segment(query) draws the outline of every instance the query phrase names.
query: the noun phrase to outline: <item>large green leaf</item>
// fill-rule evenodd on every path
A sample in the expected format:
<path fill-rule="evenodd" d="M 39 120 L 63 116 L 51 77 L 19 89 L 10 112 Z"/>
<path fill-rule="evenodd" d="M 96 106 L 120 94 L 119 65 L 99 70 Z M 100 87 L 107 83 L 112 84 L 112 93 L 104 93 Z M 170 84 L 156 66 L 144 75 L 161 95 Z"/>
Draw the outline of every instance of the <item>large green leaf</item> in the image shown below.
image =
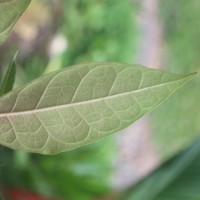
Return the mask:
<path fill-rule="evenodd" d="M 16 68 L 16 60 L 18 52 L 17 52 L 13 58 L 9 65 L 6 73 L 1 86 L 0 89 L 0 96 L 2 96 L 2 95 L 7 93 L 12 90 L 12 89 L 14 85 L 15 80 Z"/>
<path fill-rule="evenodd" d="M 192 78 L 194 74 L 188 75 L 177 75 L 157 70 L 149 69 L 141 66 L 115 63 L 92 63 L 79 65 L 69 68 L 51 73 L 36 80 L 24 86 L 17 88 L 0 99 L 0 143 L 11 148 L 40 153 L 45 154 L 53 154 L 72 149 L 95 141 L 106 136 L 124 129 L 146 113 L 151 111 L 179 87 Z"/>
<path fill-rule="evenodd" d="M 121 198 L 124 200 L 170 200 L 195 200 L 200 199 L 200 156 L 200 138 L 195 143 L 191 145 L 188 149 L 177 155 L 164 164 L 150 175 L 134 187 L 129 189 L 126 194 Z"/>
<path fill-rule="evenodd" d="M 16 22 L 21 15 L 25 10 L 31 1 L 32 0 L 0 0 L 0 44 L 6 39 L 9 33 Z"/>

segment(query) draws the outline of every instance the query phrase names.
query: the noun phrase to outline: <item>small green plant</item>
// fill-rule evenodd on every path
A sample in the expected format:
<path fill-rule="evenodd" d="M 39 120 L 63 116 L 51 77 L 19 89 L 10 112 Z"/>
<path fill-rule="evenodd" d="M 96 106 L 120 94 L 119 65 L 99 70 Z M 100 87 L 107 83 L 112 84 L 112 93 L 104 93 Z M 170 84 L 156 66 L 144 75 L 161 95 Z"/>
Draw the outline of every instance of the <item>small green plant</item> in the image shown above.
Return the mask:
<path fill-rule="evenodd" d="M 119 131 L 125 128 L 141 117 L 155 108 L 177 89 L 192 78 L 195 74 L 183 75 L 178 75 L 158 70 L 149 69 L 142 66 L 117 63 L 96 63 L 82 64 L 48 74 L 18 88 L 11 90 L 14 82 L 15 61 L 12 61 L 4 79 L 1 89 L 2 96 L 0 100 L 0 144 L 4 145 L 13 149 L 42 154 L 54 154 L 73 149 L 93 142 L 106 136 Z M 3 42 L 16 21 L 23 12 L 30 2 L 26 0 L 6 1 L 0 1 L 0 7 L 3 12 L 0 24 L 0 41 Z M 13 9 L 12 15 L 7 15 L 8 11 Z"/>

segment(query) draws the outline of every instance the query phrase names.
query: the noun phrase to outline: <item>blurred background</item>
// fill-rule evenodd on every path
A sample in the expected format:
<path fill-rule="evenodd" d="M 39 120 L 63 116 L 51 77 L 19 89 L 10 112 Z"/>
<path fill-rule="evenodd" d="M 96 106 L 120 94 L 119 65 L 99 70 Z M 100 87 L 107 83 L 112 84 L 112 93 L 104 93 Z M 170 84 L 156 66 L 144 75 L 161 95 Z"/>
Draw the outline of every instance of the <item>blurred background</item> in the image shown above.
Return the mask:
<path fill-rule="evenodd" d="M 19 50 L 16 82 L 15 87 L 26 83 L 46 73 L 76 64 L 88 62 L 110 61 L 140 64 L 150 67 L 182 74 L 199 71 L 200 65 L 200 22 L 199 18 L 200 8 L 200 0 L 194 0 L 110 0 L 32 0 L 31 4 L 16 25 L 6 42 L 0 46 L 0 81 L 4 75 L 6 67 L 17 50 Z M 167 101 L 150 114 L 135 123 L 121 133 L 113 135 L 93 144 L 68 152 L 53 156 L 46 156 L 14 151 L 0 146 L 0 187 L 5 196 L 12 200 L 30 199 L 34 200 L 45 199 L 96 200 L 117 199 L 120 193 L 136 183 L 161 164 L 191 144 L 199 137 L 200 126 L 199 119 L 200 96 L 199 89 L 200 79 L 197 77 L 170 97 Z"/>

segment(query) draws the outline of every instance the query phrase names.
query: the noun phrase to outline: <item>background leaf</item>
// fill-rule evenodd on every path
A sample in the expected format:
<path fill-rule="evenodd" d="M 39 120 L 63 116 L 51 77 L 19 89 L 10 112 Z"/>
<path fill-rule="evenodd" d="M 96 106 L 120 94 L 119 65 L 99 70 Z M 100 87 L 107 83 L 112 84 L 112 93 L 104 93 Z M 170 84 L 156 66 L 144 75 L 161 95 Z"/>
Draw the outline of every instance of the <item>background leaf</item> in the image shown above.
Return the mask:
<path fill-rule="evenodd" d="M 7 93 L 7 92 L 11 91 L 14 85 L 15 80 L 16 68 L 16 60 L 18 52 L 17 52 L 10 63 L 4 78 L 2 84 L 0 88 L 0 96 L 2 96 L 2 95 Z"/>
<path fill-rule="evenodd" d="M 6 39 L 9 33 L 16 22 L 21 15 L 25 10 L 31 1 L 32 0 L 0 0 L 0 11 L 1 15 L 0 26 L 0 44 Z"/>
<path fill-rule="evenodd" d="M 157 70 L 149 69 L 141 66 L 115 63 L 93 63 L 79 65 L 52 73 L 42 77 L 24 86 L 17 88 L 0 99 L 0 136 L 1 144 L 16 149 L 46 154 L 53 154 L 79 147 L 88 144 L 125 128 L 148 112 L 152 110 L 171 94 L 179 87 L 192 78 L 194 74 L 188 75 L 177 75 Z"/>
<path fill-rule="evenodd" d="M 164 164 L 149 176 L 132 188 L 129 189 L 126 194 L 122 199 L 125 200 L 173 200 L 185 199 L 196 200 L 200 198 L 200 173 L 199 169 L 200 163 L 200 138 L 195 143 L 191 145 L 188 149 L 177 155 Z"/>

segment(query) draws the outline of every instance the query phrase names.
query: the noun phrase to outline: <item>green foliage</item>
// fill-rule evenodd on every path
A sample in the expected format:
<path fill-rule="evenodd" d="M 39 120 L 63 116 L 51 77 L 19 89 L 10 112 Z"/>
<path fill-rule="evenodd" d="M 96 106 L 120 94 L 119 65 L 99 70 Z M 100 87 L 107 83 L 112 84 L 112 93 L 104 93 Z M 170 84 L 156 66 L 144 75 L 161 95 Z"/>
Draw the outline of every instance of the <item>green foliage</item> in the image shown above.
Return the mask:
<path fill-rule="evenodd" d="M 0 89 L 0 96 L 1 96 L 7 93 L 13 89 L 14 81 L 15 83 L 16 67 L 16 60 L 18 52 L 17 52 L 14 57 L 10 64 L 9 65 L 9 66 L 6 73 L 1 86 Z"/>
<path fill-rule="evenodd" d="M 161 12 L 160 14 L 162 18 L 164 24 L 165 36 L 167 44 L 168 56 L 170 59 L 167 61 L 171 64 L 168 68 L 172 70 L 187 71 L 191 70 L 195 70 L 199 68 L 198 65 L 200 59 L 198 49 L 199 51 L 199 45 L 200 43 L 198 39 L 199 37 L 200 23 L 198 19 L 200 2 L 197 0 L 188 1 L 184 1 L 178 0 L 176 1 L 171 0 L 167 1 L 161 1 Z"/>
<path fill-rule="evenodd" d="M 15 152 L 8 149 L 1 149 L 0 154 L 1 171 L 0 176 L 0 185 L 11 188 L 14 187 L 18 187 L 23 188 L 29 191 L 34 191 L 43 195 L 63 197 L 64 199 L 85 200 L 93 199 L 94 196 L 100 196 L 109 190 L 109 179 L 111 171 L 111 166 L 107 164 L 112 160 L 112 153 L 108 147 L 113 145 L 112 140 L 105 142 L 101 141 L 92 145 L 72 151 L 53 156 L 45 156 L 34 154 L 27 154 L 23 152 L 15 151 Z"/>
<path fill-rule="evenodd" d="M 65 34 L 68 40 L 68 49 L 64 54 L 62 59 L 63 61 L 63 66 L 67 66 L 72 65 L 76 63 L 81 63 L 90 61 L 107 61 L 124 62 L 128 63 L 133 61 L 134 47 L 136 36 L 136 24 L 134 20 L 135 8 L 134 3 L 130 1 L 112 0 L 101 1 L 97 0 L 90 1 L 86 0 L 70 0 L 63 2 L 66 9 L 62 23 L 60 29 L 61 32 Z"/>
<path fill-rule="evenodd" d="M 31 1 L 32 0 L 17 0 L 13 1 L 7 0 L 0 0 L 1 19 L 0 22 L 0 45 L 6 39 L 9 33 L 16 22 L 21 15 L 27 7 Z"/>
<path fill-rule="evenodd" d="M 200 21 L 198 20 L 199 16 L 200 1 L 196 0 L 189 1 L 175 0 L 177 1 L 172 0 L 164 1 L 164 0 L 160 2 L 161 9 L 160 13 L 165 35 L 165 52 L 166 52 L 163 66 L 166 66 L 166 69 L 175 72 L 179 72 L 199 71 L 200 55 L 199 57 L 200 47 L 199 35 L 200 29 Z M 154 112 L 152 116 L 152 123 L 154 127 L 153 132 L 157 148 L 161 156 L 166 159 L 172 156 L 175 152 L 179 151 L 189 144 L 199 136 L 199 126 L 200 116 L 199 114 L 200 106 L 199 102 L 200 96 L 199 90 L 200 80 L 199 76 L 194 79 L 182 90 L 180 90 L 173 96 L 171 101 L 167 101 L 164 106 Z"/>
<path fill-rule="evenodd" d="M 174 200 L 196 200 L 200 198 L 200 192 L 199 194 L 200 186 L 200 178 L 199 180 L 200 172 L 199 168 L 200 162 L 200 140 L 198 139 L 195 143 L 191 145 L 188 149 L 177 155 L 165 163 L 159 168 L 135 186 L 129 189 L 122 199 L 125 200 Z"/>
<path fill-rule="evenodd" d="M 16 76 L 16 82 L 15 86 L 20 86 L 25 84 L 43 75 L 48 64 L 48 59 L 43 56 L 39 55 L 36 54 L 38 53 L 36 53 L 29 57 L 21 64 L 23 65 L 22 68 L 18 68 L 18 70 Z"/>
<path fill-rule="evenodd" d="M 194 74 L 186 76 L 177 75 L 150 69 L 140 66 L 115 63 L 93 63 L 89 64 L 84 64 L 51 73 L 21 87 L 17 88 L 0 99 L 0 117 L 1 123 L 0 128 L 1 138 L 1 144 L 16 149 L 45 154 L 53 154 L 72 149 L 95 141 L 101 138 L 121 130 L 125 128 L 148 112 L 152 110 L 171 94 L 179 87 L 192 78 Z"/>

